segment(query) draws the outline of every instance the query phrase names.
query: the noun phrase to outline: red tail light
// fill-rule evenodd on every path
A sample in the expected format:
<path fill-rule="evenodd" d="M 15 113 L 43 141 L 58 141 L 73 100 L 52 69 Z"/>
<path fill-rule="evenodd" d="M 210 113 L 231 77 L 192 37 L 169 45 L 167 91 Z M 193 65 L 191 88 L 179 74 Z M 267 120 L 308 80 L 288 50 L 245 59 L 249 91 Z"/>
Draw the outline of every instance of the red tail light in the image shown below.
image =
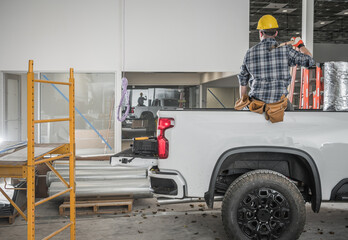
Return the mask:
<path fill-rule="evenodd" d="M 164 159 L 168 158 L 169 152 L 169 143 L 167 139 L 162 135 L 160 135 L 157 137 L 158 145 L 158 156 L 160 159 Z"/>
<path fill-rule="evenodd" d="M 168 158 L 169 152 L 169 143 L 167 139 L 165 137 L 165 130 L 170 128 L 174 127 L 174 119 L 172 118 L 160 118 L 158 124 L 158 130 L 160 130 L 160 133 L 157 138 L 158 144 L 158 155 L 160 159 L 164 159 Z"/>
<path fill-rule="evenodd" d="M 134 113 L 134 109 L 136 108 L 132 107 L 130 111 L 130 113 Z"/>

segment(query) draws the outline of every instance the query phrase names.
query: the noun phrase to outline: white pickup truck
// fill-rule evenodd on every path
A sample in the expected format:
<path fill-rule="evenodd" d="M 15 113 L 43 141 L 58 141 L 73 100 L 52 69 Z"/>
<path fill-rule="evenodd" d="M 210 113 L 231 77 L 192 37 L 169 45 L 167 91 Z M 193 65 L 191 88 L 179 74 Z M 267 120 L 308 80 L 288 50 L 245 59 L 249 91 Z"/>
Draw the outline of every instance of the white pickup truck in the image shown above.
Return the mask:
<path fill-rule="evenodd" d="M 177 109 L 179 106 L 178 100 L 176 99 L 155 99 L 151 104 L 151 106 L 136 106 L 133 108 L 134 114 L 130 116 L 132 116 L 136 118 L 140 118 L 145 117 L 153 119 L 157 116 L 157 112 L 164 109 L 173 110 Z M 152 116 L 147 116 L 150 115 Z"/>
<path fill-rule="evenodd" d="M 193 110 L 159 111 L 158 132 L 158 156 L 132 156 L 119 153 L 112 159 L 126 165 L 136 165 L 149 163 L 152 167 L 149 173 L 152 188 L 157 197 L 180 199 L 204 197 L 208 206 L 212 208 L 214 203 L 214 197 L 223 197 L 222 208 L 222 221 L 227 234 L 231 239 L 273 239 L 290 240 L 297 239 L 303 231 L 306 217 L 305 202 L 309 202 L 314 212 L 319 212 L 322 201 L 348 201 L 348 112 L 327 112 L 312 110 L 302 110 L 286 112 L 283 122 L 273 124 L 265 120 L 264 116 L 247 111 L 197 109 Z"/>

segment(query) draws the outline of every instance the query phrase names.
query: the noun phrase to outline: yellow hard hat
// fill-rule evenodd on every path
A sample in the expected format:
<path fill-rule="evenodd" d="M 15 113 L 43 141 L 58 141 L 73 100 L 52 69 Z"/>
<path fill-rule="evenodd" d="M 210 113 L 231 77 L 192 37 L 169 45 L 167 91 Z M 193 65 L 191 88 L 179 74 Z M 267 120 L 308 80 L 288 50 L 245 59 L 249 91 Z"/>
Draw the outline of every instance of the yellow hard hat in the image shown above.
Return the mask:
<path fill-rule="evenodd" d="M 278 28 L 278 24 L 276 19 L 271 15 L 264 15 L 259 19 L 257 29 L 260 30 L 273 29 Z"/>

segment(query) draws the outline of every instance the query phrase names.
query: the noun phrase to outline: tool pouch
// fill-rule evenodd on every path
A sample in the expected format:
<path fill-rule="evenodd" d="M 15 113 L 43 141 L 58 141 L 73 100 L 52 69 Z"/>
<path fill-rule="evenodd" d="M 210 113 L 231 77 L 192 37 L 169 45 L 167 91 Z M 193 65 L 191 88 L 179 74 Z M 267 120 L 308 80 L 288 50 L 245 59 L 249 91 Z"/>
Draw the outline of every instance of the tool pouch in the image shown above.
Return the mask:
<path fill-rule="evenodd" d="M 266 104 L 265 111 L 265 116 L 266 120 L 270 120 L 273 123 L 279 122 L 283 121 L 284 117 L 284 111 L 286 110 L 287 106 L 287 99 L 283 94 L 280 101 L 274 103 Z"/>
<path fill-rule="evenodd" d="M 249 105 L 249 110 L 256 113 L 262 114 L 264 111 L 264 109 L 265 103 L 262 101 L 254 99 L 252 99 L 250 104 Z"/>
<path fill-rule="evenodd" d="M 242 109 L 250 104 L 250 100 L 248 95 L 243 95 L 242 98 L 239 99 L 235 104 L 234 108 L 237 110 L 242 110 Z"/>

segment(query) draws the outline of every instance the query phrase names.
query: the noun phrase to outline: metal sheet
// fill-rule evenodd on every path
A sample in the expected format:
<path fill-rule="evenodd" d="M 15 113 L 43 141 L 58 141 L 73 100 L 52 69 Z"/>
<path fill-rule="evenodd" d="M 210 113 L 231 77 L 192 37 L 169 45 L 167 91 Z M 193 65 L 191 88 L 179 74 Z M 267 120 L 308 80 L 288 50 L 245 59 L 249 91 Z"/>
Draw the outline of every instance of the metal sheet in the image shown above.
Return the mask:
<path fill-rule="evenodd" d="M 77 170 L 75 171 L 75 175 L 85 176 L 96 175 L 141 175 L 145 177 L 146 177 L 146 169 L 94 169 L 90 170 Z M 62 170 L 58 171 L 62 176 L 68 176 L 69 174 L 69 170 Z M 56 175 L 52 172 L 48 172 L 47 175 L 48 176 L 54 176 Z"/>
<path fill-rule="evenodd" d="M 76 181 L 98 181 L 122 179 L 145 179 L 147 176 L 147 172 L 145 169 L 133 170 L 135 169 L 127 170 L 129 169 L 125 170 L 116 170 L 112 171 L 102 170 L 76 170 L 75 175 L 75 176 Z M 49 187 L 52 182 L 58 182 L 61 180 L 52 172 L 47 172 L 46 182 Z M 69 172 L 67 171 L 59 171 L 59 172 L 63 178 L 67 181 L 69 181 Z"/>
<path fill-rule="evenodd" d="M 120 166 L 110 166 L 104 165 L 106 166 L 100 165 L 94 165 L 96 166 L 88 165 L 80 165 L 75 167 L 76 170 L 102 170 L 109 171 L 122 170 L 126 170 L 131 168 L 124 166 L 126 167 Z M 58 165 L 54 165 L 53 167 L 58 171 L 68 171 L 69 168 L 67 167 L 62 167 Z M 146 169 L 143 167 L 133 167 L 130 169 Z"/>
<path fill-rule="evenodd" d="M 75 160 L 75 165 L 78 166 L 82 165 L 87 166 L 91 166 L 97 165 L 104 166 L 108 166 L 110 165 L 110 161 L 105 161 L 99 160 L 101 161 L 97 161 L 89 160 L 91 161 L 83 160 L 77 160 L 76 162 Z M 64 161 L 56 161 L 54 164 L 54 165 L 64 167 L 69 167 L 69 161 L 68 161 L 62 160 Z"/>
<path fill-rule="evenodd" d="M 12 189 L 5 189 L 5 183 L 4 178 L 0 178 L 0 186 L 11 199 L 12 199 L 14 194 L 14 190 Z M 0 193 L 0 204 L 10 204 L 10 203 L 6 198 L 6 197 L 1 194 L 1 191 Z M 14 187 L 10 184 L 7 184 L 7 188 L 12 188 Z M 8 178 L 6 180 L 7 183 L 10 183 L 12 179 Z"/>
<path fill-rule="evenodd" d="M 129 180 L 99 181 L 86 181 L 76 182 L 76 197 L 93 197 L 104 196 L 127 195 L 133 195 L 134 198 L 152 197 L 152 192 L 150 187 L 150 183 L 148 179 L 127 179 Z M 66 189 L 66 188 L 62 183 L 58 182 L 53 182 L 50 187 L 48 191 L 49 196 L 51 196 Z M 69 195 L 65 194 L 55 200 L 60 200 Z"/>
<path fill-rule="evenodd" d="M 15 162 L 19 161 L 17 162 L 27 161 L 27 154 L 28 152 L 27 147 L 24 148 L 7 155 L 0 157 L 0 162 L 2 161 L 6 162 L 10 161 Z M 38 157 L 45 154 L 50 151 L 60 146 L 61 145 L 47 145 L 49 146 L 45 146 L 35 147 L 35 157 Z"/>
<path fill-rule="evenodd" d="M 27 145 L 27 143 L 26 142 L 12 141 L 5 141 L 0 143 L 0 154 L 6 153 L 7 151 L 14 150 L 17 148 L 19 148 Z"/>

